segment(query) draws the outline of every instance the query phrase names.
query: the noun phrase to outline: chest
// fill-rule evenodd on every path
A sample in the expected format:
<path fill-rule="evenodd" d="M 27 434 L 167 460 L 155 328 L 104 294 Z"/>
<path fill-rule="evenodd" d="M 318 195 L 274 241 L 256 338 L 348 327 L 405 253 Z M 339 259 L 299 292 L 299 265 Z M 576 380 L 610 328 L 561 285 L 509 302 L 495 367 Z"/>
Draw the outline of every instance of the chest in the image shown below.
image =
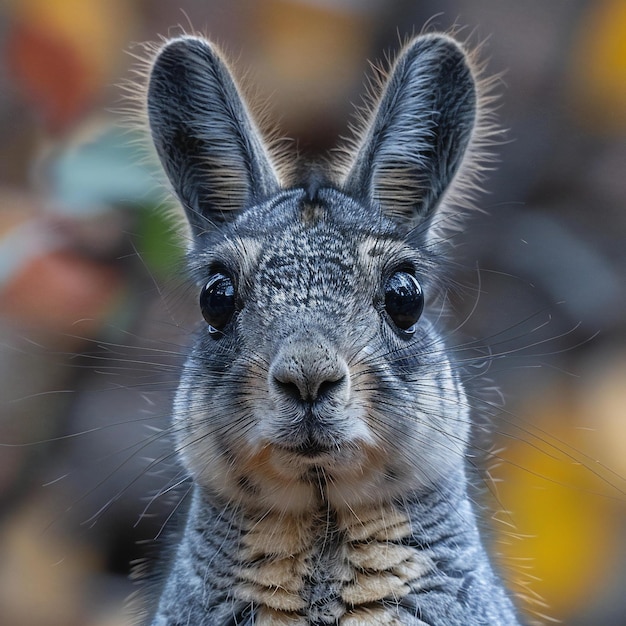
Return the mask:
<path fill-rule="evenodd" d="M 389 506 L 337 514 L 324 512 L 301 518 L 268 515 L 258 520 L 249 520 L 243 530 L 234 573 L 236 581 L 232 592 L 237 600 L 253 603 L 258 607 L 255 623 L 261 626 L 284 624 L 339 624 L 343 626 L 361 626 L 387 624 L 400 624 L 394 608 L 398 601 L 419 586 L 421 579 L 434 569 L 434 564 L 424 553 L 408 545 L 406 540 L 411 536 L 411 529 L 407 516 Z"/>

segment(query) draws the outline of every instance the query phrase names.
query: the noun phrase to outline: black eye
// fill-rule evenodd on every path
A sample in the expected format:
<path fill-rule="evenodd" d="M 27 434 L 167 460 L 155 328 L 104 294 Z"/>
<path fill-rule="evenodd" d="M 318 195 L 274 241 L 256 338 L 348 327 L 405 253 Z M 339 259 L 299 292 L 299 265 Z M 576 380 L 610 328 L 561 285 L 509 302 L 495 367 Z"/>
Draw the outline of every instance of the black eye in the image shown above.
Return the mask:
<path fill-rule="evenodd" d="M 223 273 L 218 272 L 213 274 L 201 291 L 200 296 L 200 305 L 202 314 L 209 327 L 210 334 L 218 334 L 229 322 L 235 311 L 235 288 L 232 278 Z"/>
<path fill-rule="evenodd" d="M 424 310 L 424 298 L 422 289 L 416 278 L 411 274 L 405 271 L 398 271 L 390 276 L 385 285 L 385 310 L 395 325 L 406 333 L 411 334 L 415 332 L 415 325 Z"/>

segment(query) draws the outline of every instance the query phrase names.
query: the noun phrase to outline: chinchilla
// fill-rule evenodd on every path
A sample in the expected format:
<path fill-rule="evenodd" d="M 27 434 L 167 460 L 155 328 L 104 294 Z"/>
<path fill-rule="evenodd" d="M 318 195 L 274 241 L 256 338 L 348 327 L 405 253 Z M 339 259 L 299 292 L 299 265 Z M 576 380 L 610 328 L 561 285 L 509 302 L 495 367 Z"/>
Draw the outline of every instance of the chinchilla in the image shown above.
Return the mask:
<path fill-rule="evenodd" d="M 154 54 L 147 77 L 146 105 L 151 137 L 172 189 L 190 226 L 189 269 L 197 285 L 201 324 L 184 366 L 173 409 L 173 430 L 179 460 L 194 481 L 187 521 L 151 617 L 153 625 L 344 625 L 514 626 L 519 623 L 513 603 L 491 565 L 481 539 L 468 488 L 467 453 L 472 420 L 459 366 L 446 344 L 438 295 L 445 285 L 450 233 L 458 232 L 484 168 L 485 147 L 492 132 L 488 93 L 479 64 L 463 44 L 444 34 L 425 34 L 408 41 L 377 85 L 352 141 L 333 162 L 310 165 L 277 154 L 261 133 L 220 51 L 203 37 L 183 36 L 166 41 Z"/>

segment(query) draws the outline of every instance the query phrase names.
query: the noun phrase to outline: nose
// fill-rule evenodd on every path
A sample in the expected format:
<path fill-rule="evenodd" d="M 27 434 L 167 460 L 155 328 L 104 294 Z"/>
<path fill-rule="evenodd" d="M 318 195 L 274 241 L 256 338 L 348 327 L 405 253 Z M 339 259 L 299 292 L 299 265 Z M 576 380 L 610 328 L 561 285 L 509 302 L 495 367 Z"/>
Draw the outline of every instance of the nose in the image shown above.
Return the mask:
<path fill-rule="evenodd" d="M 282 396 L 306 403 L 320 402 L 326 399 L 338 399 L 343 395 L 347 395 L 348 389 L 348 368 L 345 362 L 330 345 L 321 338 L 314 339 L 308 338 L 289 338 L 276 356 L 270 368 L 270 377 L 273 388 Z"/>

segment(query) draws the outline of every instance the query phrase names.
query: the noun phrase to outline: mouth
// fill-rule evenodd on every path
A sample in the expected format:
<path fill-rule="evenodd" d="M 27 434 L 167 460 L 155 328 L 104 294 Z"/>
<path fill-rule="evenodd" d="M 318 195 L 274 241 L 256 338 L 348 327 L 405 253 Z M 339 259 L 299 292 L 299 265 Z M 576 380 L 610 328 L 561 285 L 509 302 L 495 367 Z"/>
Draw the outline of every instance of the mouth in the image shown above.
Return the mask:
<path fill-rule="evenodd" d="M 296 444 L 290 445 L 282 443 L 280 444 L 274 444 L 273 447 L 284 453 L 307 460 L 312 461 L 327 457 L 332 451 L 331 447 L 328 446 L 317 441 L 311 437 L 307 437 L 307 439 Z"/>
<path fill-rule="evenodd" d="M 273 451 L 277 462 L 282 466 L 297 468 L 308 468 L 316 465 L 327 470 L 342 471 L 346 465 L 358 460 L 363 455 L 363 449 L 372 443 L 365 430 L 356 428 L 360 422 L 357 415 L 355 419 L 347 419 L 352 416 L 348 414 L 337 416 L 333 419 L 311 413 L 293 417 L 287 424 L 284 419 L 274 431 L 263 437 L 266 446 Z"/>

